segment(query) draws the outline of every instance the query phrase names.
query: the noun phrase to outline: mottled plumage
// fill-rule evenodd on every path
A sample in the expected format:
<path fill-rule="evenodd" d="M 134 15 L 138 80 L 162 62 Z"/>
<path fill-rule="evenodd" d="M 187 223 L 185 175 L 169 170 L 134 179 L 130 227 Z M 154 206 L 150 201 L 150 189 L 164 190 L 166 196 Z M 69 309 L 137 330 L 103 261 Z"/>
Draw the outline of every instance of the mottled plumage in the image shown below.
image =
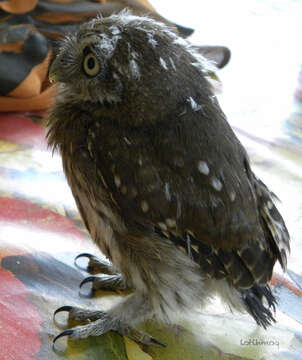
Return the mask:
<path fill-rule="evenodd" d="M 80 212 L 92 238 L 113 265 L 90 258 L 91 262 L 109 276 L 98 279 L 90 277 L 87 281 L 94 281 L 94 287 L 129 288 L 134 289 L 134 293 L 106 313 L 100 312 L 98 316 L 87 311 L 72 309 L 69 314 L 76 319 L 90 318 L 96 321 L 63 334 L 76 338 L 101 334 L 112 329 L 147 344 L 157 341 L 135 330 L 131 327 L 143 319 L 153 316 L 170 322 L 178 311 L 187 311 L 206 302 L 213 294 L 218 293 L 235 309 L 248 311 L 260 325 L 266 326 L 274 319 L 269 307 L 274 307 L 275 301 L 268 284 L 276 261 L 285 269 L 289 243 L 288 232 L 267 188 L 252 172 L 246 152 L 228 124 L 213 92 L 208 75 L 214 68 L 184 40 L 180 38 L 165 25 L 145 17 L 138 17 L 125 12 L 106 18 L 98 18 L 82 26 L 78 33 L 65 39 L 50 69 L 50 78 L 59 82 L 57 99 L 49 117 L 48 139 L 50 146 L 61 151 L 65 173 Z M 267 305 L 261 303 L 265 297 Z"/>

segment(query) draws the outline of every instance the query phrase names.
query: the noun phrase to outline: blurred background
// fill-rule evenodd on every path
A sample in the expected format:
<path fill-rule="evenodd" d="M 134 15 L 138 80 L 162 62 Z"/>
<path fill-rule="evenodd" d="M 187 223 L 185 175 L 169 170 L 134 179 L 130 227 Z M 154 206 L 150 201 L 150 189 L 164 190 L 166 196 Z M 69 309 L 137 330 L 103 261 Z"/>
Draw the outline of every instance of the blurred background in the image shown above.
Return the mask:
<path fill-rule="evenodd" d="M 232 124 L 268 140 L 280 136 L 280 125 L 287 119 L 294 108 L 294 94 L 298 84 L 298 76 L 302 60 L 302 48 L 301 44 L 302 32 L 302 4 L 300 0 L 230 0 L 226 1 L 216 0 L 205 0 L 201 1 L 187 0 L 182 3 L 171 0 L 151 0 L 154 6 L 160 14 L 177 23 L 191 27 L 195 29 L 190 41 L 196 44 L 225 45 L 231 49 L 232 55 L 230 62 L 219 74 L 223 84 L 223 92 L 220 101 L 224 110 Z"/>
<path fill-rule="evenodd" d="M 184 1 L 166 0 L 149 0 L 160 16 L 176 23 L 196 30 L 188 39 L 195 45 L 220 45 L 228 47 L 231 52 L 230 62 L 216 73 L 222 84 L 218 99 L 236 133 L 249 153 L 254 171 L 282 201 L 278 205 L 290 230 L 292 251 L 288 263 L 288 273 L 284 274 L 276 265 L 272 283 L 274 292 L 279 300 L 276 314 L 277 324 L 266 331 L 258 328 L 248 315 L 232 314 L 217 300 L 200 312 L 195 312 L 191 320 L 172 328 L 149 324 L 144 325 L 146 330 L 169 345 L 166 349 L 140 349 L 136 344 L 113 333 L 76 342 L 69 341 L 65 352 L 56 355 L 51 348 L 52 339 L 61 329 L 52 319 L 53 312 L 60 306 L 67 305 L 105 309 L 119 298 L 117 294 L 102 292 L 92 299 L 79 296 L 77 287 L 87 274 L 74 266 L 74 257 L 84 251 L 101 256 L 91 241 L 76 208 L 72 195 L 63 174 L 60 156 L 49 151 L 46 145 L 44 123 L 47 115 L 45 111 L 56 89 L 47 82 L 47 68 L 51 53 L 49 43 L 61 33 L 76 28 L 81 20 L 94 16 L 97 8 L 118 3 L 122 6 L 145 3 L 145 0 L 8 0 L 0 2 L 0 360 L 96 359 L 113 360 L 198 360 L 202 359 L 255 360 L 302 360 L 302 87 L 302 45 L 302 0 L 188 0 Z M 259 341 L 271 341 L 273 345 L 242 346 L 253 338 Z M 10 57 L 21 60 L 14 63 L 6 59 Z M 24 76 L 21 65 L 29 72 Z"/>

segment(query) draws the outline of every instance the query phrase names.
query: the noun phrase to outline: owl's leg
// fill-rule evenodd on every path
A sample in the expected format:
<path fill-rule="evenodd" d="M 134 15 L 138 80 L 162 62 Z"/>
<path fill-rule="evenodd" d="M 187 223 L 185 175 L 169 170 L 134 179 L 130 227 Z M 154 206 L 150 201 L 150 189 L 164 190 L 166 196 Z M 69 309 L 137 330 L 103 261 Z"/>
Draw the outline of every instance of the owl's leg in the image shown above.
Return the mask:
<path fill-rule="evenodd" d="M 91 336 L 99 336 L 111 331 L 117 331 L 121 336 L 126 336 L 139 343 L 147 345 L 156 344 L 166 346 L 148 334 L 137 329 L 133 325 L 143 320 L 152 316 L 153 312 L 145 296 L 140 294 L 134 293 L 107 312 L 86 310 L 67 306 L 61 308 L 56 311 L 55 314 L 62 311 L 68 311 L 71 319 L 79 321 L 87 320 L 91 321 L 88 324 L 72 328 L 64 331 L 54 338 L 53 343 L 55 343 L 60 337 L 67 336 L 73 340 L 84 338 Z"/>

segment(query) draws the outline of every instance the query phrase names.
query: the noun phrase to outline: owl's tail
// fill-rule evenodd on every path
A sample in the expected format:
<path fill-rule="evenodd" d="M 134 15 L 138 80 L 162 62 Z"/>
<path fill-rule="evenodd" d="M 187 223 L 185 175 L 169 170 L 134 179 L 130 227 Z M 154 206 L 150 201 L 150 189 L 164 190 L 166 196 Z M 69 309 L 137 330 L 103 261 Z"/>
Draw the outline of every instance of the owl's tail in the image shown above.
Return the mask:
<path fill-rule="evenodd" d="M 250 315 L 254 318 L 258 325 L 262 326 L 265 329 L 270 325 L 276 321 L 273 314 L 271 310 L 275 313 L 275 306 L 277 302 L 275 297 L 273 294 L 269 285 L 262 286 L 255 284 L 252 288 L 245 290 L 240 290 L 241 296 L 246 308 Z M 266 306 L 263 304 L 266 303 Z"/>

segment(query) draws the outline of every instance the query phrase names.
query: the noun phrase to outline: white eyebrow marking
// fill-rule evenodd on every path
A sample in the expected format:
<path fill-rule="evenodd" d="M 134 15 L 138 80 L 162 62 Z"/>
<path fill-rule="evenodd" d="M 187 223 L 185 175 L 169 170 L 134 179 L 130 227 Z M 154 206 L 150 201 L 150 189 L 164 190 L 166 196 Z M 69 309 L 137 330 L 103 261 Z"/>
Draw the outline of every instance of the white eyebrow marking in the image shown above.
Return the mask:
<path fill-rule="evenodd" d="M 104 55 L 106 57 L 110 58 L 115 50 L 116 49 L 116 45 L 121 36 L 117 35 L 113 35 L 111 38 L 106 34 L 104 33 L 100 35 L 100 37 L 101 39 L 99 43 L 99 47 L 101 48 Z"/>

